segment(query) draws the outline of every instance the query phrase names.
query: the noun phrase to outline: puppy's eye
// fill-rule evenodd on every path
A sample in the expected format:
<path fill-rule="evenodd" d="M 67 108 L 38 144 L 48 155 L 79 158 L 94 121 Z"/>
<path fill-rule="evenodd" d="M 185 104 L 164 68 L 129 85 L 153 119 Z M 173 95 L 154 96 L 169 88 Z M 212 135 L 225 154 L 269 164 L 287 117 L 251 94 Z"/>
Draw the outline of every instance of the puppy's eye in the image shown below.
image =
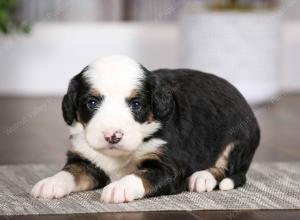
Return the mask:
<path fill-rule="evenodd" d="M 97 99 L 91 98 L 93 99 L 89 99 L 86 104 L 88 109 L 93 110 L 98 106 L 99 102 Z"/>
<path fill-rule="evenodd" d="M 132 100 L 131 102 L 130 100 L 129 106 L 133 111 L 137 111 L 141 110 L 142 106 L 142 105 L 141 101 L 137 100 Z"/>

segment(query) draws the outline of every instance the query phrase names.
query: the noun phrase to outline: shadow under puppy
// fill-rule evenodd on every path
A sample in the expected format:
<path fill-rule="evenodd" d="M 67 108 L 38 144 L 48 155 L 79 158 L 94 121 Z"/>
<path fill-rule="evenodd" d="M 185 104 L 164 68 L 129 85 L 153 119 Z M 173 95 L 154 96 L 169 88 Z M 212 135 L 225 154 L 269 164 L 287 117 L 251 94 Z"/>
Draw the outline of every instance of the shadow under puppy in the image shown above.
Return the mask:
<path fill-rule="evenodd" d="M 64 96 L 62 106 L 64 119 L 69 126 L 72 146 L 67 155 L 67 163 L 60 172 L 37 183 L 32 190 L 32 196 L 43 198 L 60 198 L 72 192 L 102 188 L 101 201 L 109 203 L 118 203 L 127 202 L 146 197 L 179 193 L 187 189 L 196 192 L 209 192 L 217 188 L 221 190 L 229 190 L 244 185 L 246 181 L 246 174 L 260 139 L 259 127 L 252 111 L 242 95 L 228 82 L 214 75 L 187 69 L 162 69 L 151 71 L 126 56 L 115 55 L 98 59 L 73 78 L 70 82 L 67 94 Z"/>

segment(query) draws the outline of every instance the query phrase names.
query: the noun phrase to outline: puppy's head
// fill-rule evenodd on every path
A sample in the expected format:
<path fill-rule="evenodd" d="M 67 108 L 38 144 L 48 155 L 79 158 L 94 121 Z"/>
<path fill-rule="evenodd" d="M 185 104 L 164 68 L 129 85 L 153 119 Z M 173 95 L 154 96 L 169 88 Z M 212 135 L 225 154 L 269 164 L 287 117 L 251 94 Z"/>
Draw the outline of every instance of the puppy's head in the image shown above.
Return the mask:
<path fill-rule="evenodd" d="M 147 139 L 161 128 L 163 123 L 171 113 L 173 106 L 173 98 L 169 86 L 163 84 L 157 76 L 142 66 L 138 63 L 127 57 L 114 55 L 109 57 L 98 59 L 73 78 L 70 82 L 67 94 L 64 96 L 62 106 L 64 119 L 70 127 L 79 122 L 83 125 L 85 138 L 90 147 L 107 154 L 114 155 L 127 154 L 135 150 Z"/>

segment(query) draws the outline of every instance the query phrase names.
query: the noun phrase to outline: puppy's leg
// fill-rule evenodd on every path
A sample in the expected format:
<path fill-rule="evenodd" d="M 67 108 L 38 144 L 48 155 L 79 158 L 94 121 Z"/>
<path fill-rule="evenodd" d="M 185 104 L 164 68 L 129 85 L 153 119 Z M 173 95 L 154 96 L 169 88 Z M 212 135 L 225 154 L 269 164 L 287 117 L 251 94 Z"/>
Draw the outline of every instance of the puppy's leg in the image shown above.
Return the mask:
<path fill-rule="evenodd" d="M 79 155 L 73 152 L 68 152 L 68 160 L 66 164 L 62 170 L 53 176 L 44 179 L 38 182 L 33 188 L 31 192 L 32 196 L 42 198 L 46 198 L 50 199 L 55 198 L 60 198 L 72 192 L 80 191 L 89 190 L 105 186 L 109 182 L 109 178 L 105 174 L 103 171 L 96 167 L 89 161 L 83 158 Z"/>
<path fill-rule="evenodd" d="M 183 176 L 183 172 L 173 166 L 167 165 L 158 160 L 145 160 L 138 166 L 138 170 L 132 174 L 126 176 L 117 181 L 111 183 L 104 188 L 101 197 L 101 201 L 108 203 L 117 203 L 128 202 L 145 197 L 164 195 L 176 193 L 183 191 L 185 186 L 185 179 Z"/>
<path fill-rule="evenodd" d="M 242 186 L 246 183 L 246 173 L 245 171 L 241 171 L 237 173 L 231 174 L 230 175 L 226 169 L 213 167 L 206 170 L 200 171 L 195 172 L 189 179 L 189 191 L 196 192 L 209 192 L 213 190 L 218 184 L 220 190 L 225 191 L 233 189 Z"/>
<path fill-rule="evenodd" d="M 145 194 L 145 188 L 143 184 L 143 181 L 138 175 L 132 174 L 128 175 L 126 175 L 126 176 L 117 181 L 115 181 L 104 187 L 101 196 L 101 201 L 107 203 L 120 203 L 133 201 L 134 199 L 138 199 L 142 198 Z"/>
<path fill-rule="evenodd" d="M 30 194 L 34 197 L 45 198 L 49 199 L 56 198 L 60 198 L 74 191 L 75 191 L 76 187 L 74 176 L 68 172 L 64 171 L 59 172 L 53 176 L 44 179 L 35 184 Z"/>
<path fill-rule="evenodd" d="M 189 191 L 198 192 L 209 192 L 213 190 L 217 185 L 219 185 L 219 189 L 223 191 L 231 190 L 244 185 L 246 182 L 246 173 L 242 172 L 231 175 L 228 176 L 224 174 L 224 175 L 217 174 L 216 168 L 210 168 L 210 169 L 202 171 L 198 171 L 196 172 L 190 177 L 189 182 Z M 221 170 L 217 172 L 221 173 Z"/>
<path fill-rule="evenodd" d="M 189 191 L 194 192 L 211 192 L 216 187 L 218 183 L 214 175 L 208 170 L 201 170 L 203 171 L 198 171 L 192 174 L 192 175 L 189 179 L 188 187 Z"/>
<path fill-rule="evenodd" d="M 224 147 L 222 152 L 217 159 L 214 166 L 206 170 L 202 171 L 198 171 L 193 174 L 189 179 L 189 191 L 199 192 L 212 191 L 218 184 L 220 190 L 230 190 L 244 185 L 246 181 L 246 174 L 252 160 L 255 148 L 251 149 L 246 143 L 237 142 L 237 144 L 231 143 Z M 243 152 L 246 148 L 251 150 L 245 153 Z"/>
<path fill-rule="evenodd" d="M 225 178 L 219 183 L 219 189 L 223 191 L 229 190 L 242 186 L 246 183 L 246 174 L 242 172 L 240 173 L 238 173 Z"/>
<path fill-rule="evenodd" d="M 228 167 L 229 158 L 232 152 L 236 145 L 232 142 L 225 146 L 219 155 L 215 162 L 214 166 L 206 170 L 198 171 L 192 174 L 192 175 L 189 179 L 189 183 L 188 185 L 189 191 L 198 192 L 208 192 L 213 191 L 220 181 L 225 178 L 227 173 Z"/>

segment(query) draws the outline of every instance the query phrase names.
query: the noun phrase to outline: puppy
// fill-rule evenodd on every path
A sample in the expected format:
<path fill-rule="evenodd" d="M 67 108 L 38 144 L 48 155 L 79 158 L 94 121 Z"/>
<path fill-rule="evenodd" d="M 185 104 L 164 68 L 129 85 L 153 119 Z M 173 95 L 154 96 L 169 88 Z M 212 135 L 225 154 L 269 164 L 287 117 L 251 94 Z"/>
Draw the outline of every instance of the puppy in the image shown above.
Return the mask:
<path fill-rule="evenodd" d="M 43 198 L 60 198 L 72 192 L 90 190 L 102 188 L 101 201 L 108 203 L 123 203 L 146 197 L 174 194 L 179 193 L 187 189 L 193 192 L 209 192 L 215 189 L 228 190 L 243 186 L 246 181 L 246 174 L 260 139 L 260 131 L 255 117 L 251 109 L 241 94 L 230 84 L 225 80 L 213 75 L 189 69 L 162 69 L 150 71 L 140 64 L 125 56 L 114 55 L 104 58 L 98 59 L 88 66 L 71 80 L 66 94 L 63 99 L 62 106 L 63 116 L 70 129 L 70 138 L 72 147 L 67 154 L 67 162 L 60 172 L 37 183 L 32 190 L 32 196 Z"/>

